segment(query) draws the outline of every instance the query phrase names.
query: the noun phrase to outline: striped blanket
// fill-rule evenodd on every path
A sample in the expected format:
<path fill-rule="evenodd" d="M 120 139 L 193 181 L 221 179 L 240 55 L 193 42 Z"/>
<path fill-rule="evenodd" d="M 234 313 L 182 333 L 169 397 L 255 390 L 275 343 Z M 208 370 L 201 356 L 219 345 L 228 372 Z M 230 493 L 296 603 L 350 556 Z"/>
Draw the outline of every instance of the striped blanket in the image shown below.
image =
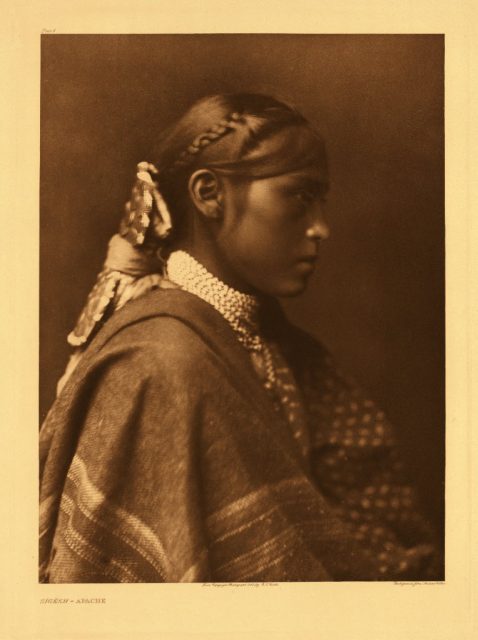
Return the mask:
<path fill-rule="evenodd" d="M 286 423 L 278 415 L 253 370 L 250 359 L 225 320 L 205 302 L 180 290 L 158 290 L 139 298 L 114 315 L 98 333 L 50 411 L 41 431 L 40 581 L 64 583 L 87 582 L 204 582 L 441 579 L 443 567 L 428 525 L 418 511 L 413 489 L 404 479 L 391 427 L 382 412 L 351 382 L 338 373 L 325 349 L 289 323 L 275 309 L 270 331 L 293 370 L 306 411 L 311 447 L 308 459 L 302 455 Z"/>

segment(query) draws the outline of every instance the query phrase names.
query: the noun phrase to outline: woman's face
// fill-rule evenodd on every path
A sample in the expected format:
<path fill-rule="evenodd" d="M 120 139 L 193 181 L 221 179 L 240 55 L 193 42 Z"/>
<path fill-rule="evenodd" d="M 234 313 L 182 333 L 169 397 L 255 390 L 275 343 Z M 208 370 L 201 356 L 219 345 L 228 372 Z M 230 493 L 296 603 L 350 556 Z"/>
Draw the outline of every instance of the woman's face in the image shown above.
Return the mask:
<path fill-rule="evenodd" d="M 320 241 L 330 234 L 324 215 L 324 200 L 328 183 L 327 169 L 312 166 L 272 177 L 257 179 L 223 179 L 223 218 L 216 237 L 218 246 L 230 272 L 243 289 L 278 297 L 295 296 L 303 291 L 314 269 Z"/>

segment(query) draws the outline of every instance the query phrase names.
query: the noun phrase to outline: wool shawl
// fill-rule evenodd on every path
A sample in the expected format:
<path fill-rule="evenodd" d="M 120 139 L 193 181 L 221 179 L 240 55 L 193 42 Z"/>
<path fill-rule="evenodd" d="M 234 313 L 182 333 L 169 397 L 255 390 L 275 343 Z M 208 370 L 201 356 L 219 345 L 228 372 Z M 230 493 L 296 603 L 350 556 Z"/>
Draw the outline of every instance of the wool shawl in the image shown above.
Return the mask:
<path fill-rule="evenodd" d="M 381 410 L 353 383 L 338 372 L 325 348 L 294 326 L 274 307 L 265 330 L 281 349 L 295 377 L 307 418 L 311 454 L 304 458 L 286 421 L 281 419 L 255 373 L 248 354 L 222 316 L 203 300 L 178 289 L 159 289 L 129 303 L 105 323 L 92 342 L 51 409 L 40 432 L 41 482 L 40 531 L 40 581 L 62 583 L 101 582 L 206 582 L 440 579 L 442 566 L 430 528 L 418 510 L 413 490 L 405 479 L 392 430 Z"/>

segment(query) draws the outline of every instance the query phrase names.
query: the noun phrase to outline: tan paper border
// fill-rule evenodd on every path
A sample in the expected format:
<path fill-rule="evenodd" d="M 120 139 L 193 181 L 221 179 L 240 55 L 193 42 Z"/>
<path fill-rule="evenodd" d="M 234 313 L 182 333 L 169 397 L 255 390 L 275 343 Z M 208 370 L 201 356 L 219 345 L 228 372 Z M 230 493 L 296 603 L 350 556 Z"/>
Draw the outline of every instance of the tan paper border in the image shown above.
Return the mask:
<path fill-rule="evenodd" d="M 473 0 L 415 0 L 401 3 L 384 0 L 293 0 L 231 3 L 214 0 L 114 0 L 65 2 L 24 0 L 2 4 L 1 65 L 6 72 L 1 105 L 2 161 L 1 169 L 3 236 L 0 263 L 6 290 L 2 298 L 2 389 L 0 417 L 5 436 L 1 468 L 2 575 L 0 598 L 0 638 L 122 638 L 237 638 L 357 640 L 459 640 L 471 638 L 477 630 L 471 577 L 476 577 L 476 552 L 472 553 L 472 452 L 476 452 L 476 439 L 472 443 L 471 420 L 477 409 L 471 390 L 471 356 L 478 352 L 470 334 L 478 319 L 477 261 L 472 251 L 473 207 L 477 203 L 476 156 L 476 90 L 470 80 L 478 78 L 476 35 L 477 20 Z M 446 142 L 447 370 L 447 475 L 446 584 L 397 585 L 390 583 L 315 583 L 219 587 L 195 585 L 37 585 L 37 497 L 35 492 L 37 467 L 38 309 L 39 46 L 41 32 L 45 29 L 61 33 L 264 33 L 444 33 L 446 37 Z M 40 598 L 107 598 L 105 605 L 40 605 Z"/>

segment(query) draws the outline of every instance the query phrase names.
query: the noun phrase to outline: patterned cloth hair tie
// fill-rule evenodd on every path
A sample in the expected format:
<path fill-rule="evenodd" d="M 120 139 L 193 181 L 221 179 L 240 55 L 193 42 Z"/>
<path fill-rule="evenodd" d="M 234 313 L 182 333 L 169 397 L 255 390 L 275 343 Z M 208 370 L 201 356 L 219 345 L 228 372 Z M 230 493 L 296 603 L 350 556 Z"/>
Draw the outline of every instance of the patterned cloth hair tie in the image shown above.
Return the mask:
<path fill-rule="evenodd" d="M 146 239 L 148 230 L 152 232 L 154 238 L 161 240 L 165 239 L 171 232 L 172 224 L 170 212 L 158 188 L 157 181 L 158 171 L 153 164 L 146 162 L 140 162 L 137 166 L 136 182 L 133 188 L 131 198 L 125 206 L 125 215 L 120 225 L 120 235 L 124 237 L 135 247 L 143 245 Z"/>
<path fill-rule="evenodd" d="M 158 171 L 152 163 L 140 162 L 137 166 L 136 181 L 133 187 L 130 199 L 125 207 L 126 214 L 121 222 L 119 233 L 114 235 L 110 240 L 106 259 L 74 328 L 68 336 L 68 343 L 74 347 L 85 347 L 101 324 L 128 300 L 137 297 L 143 292 L 158 286 L 162 280 L 163 265 L 158 257 L 157 251 L 159 242 L 169 236 L 172 228 L 171 218 L 167 205 L 160 193 L 157 184 Z"/>

